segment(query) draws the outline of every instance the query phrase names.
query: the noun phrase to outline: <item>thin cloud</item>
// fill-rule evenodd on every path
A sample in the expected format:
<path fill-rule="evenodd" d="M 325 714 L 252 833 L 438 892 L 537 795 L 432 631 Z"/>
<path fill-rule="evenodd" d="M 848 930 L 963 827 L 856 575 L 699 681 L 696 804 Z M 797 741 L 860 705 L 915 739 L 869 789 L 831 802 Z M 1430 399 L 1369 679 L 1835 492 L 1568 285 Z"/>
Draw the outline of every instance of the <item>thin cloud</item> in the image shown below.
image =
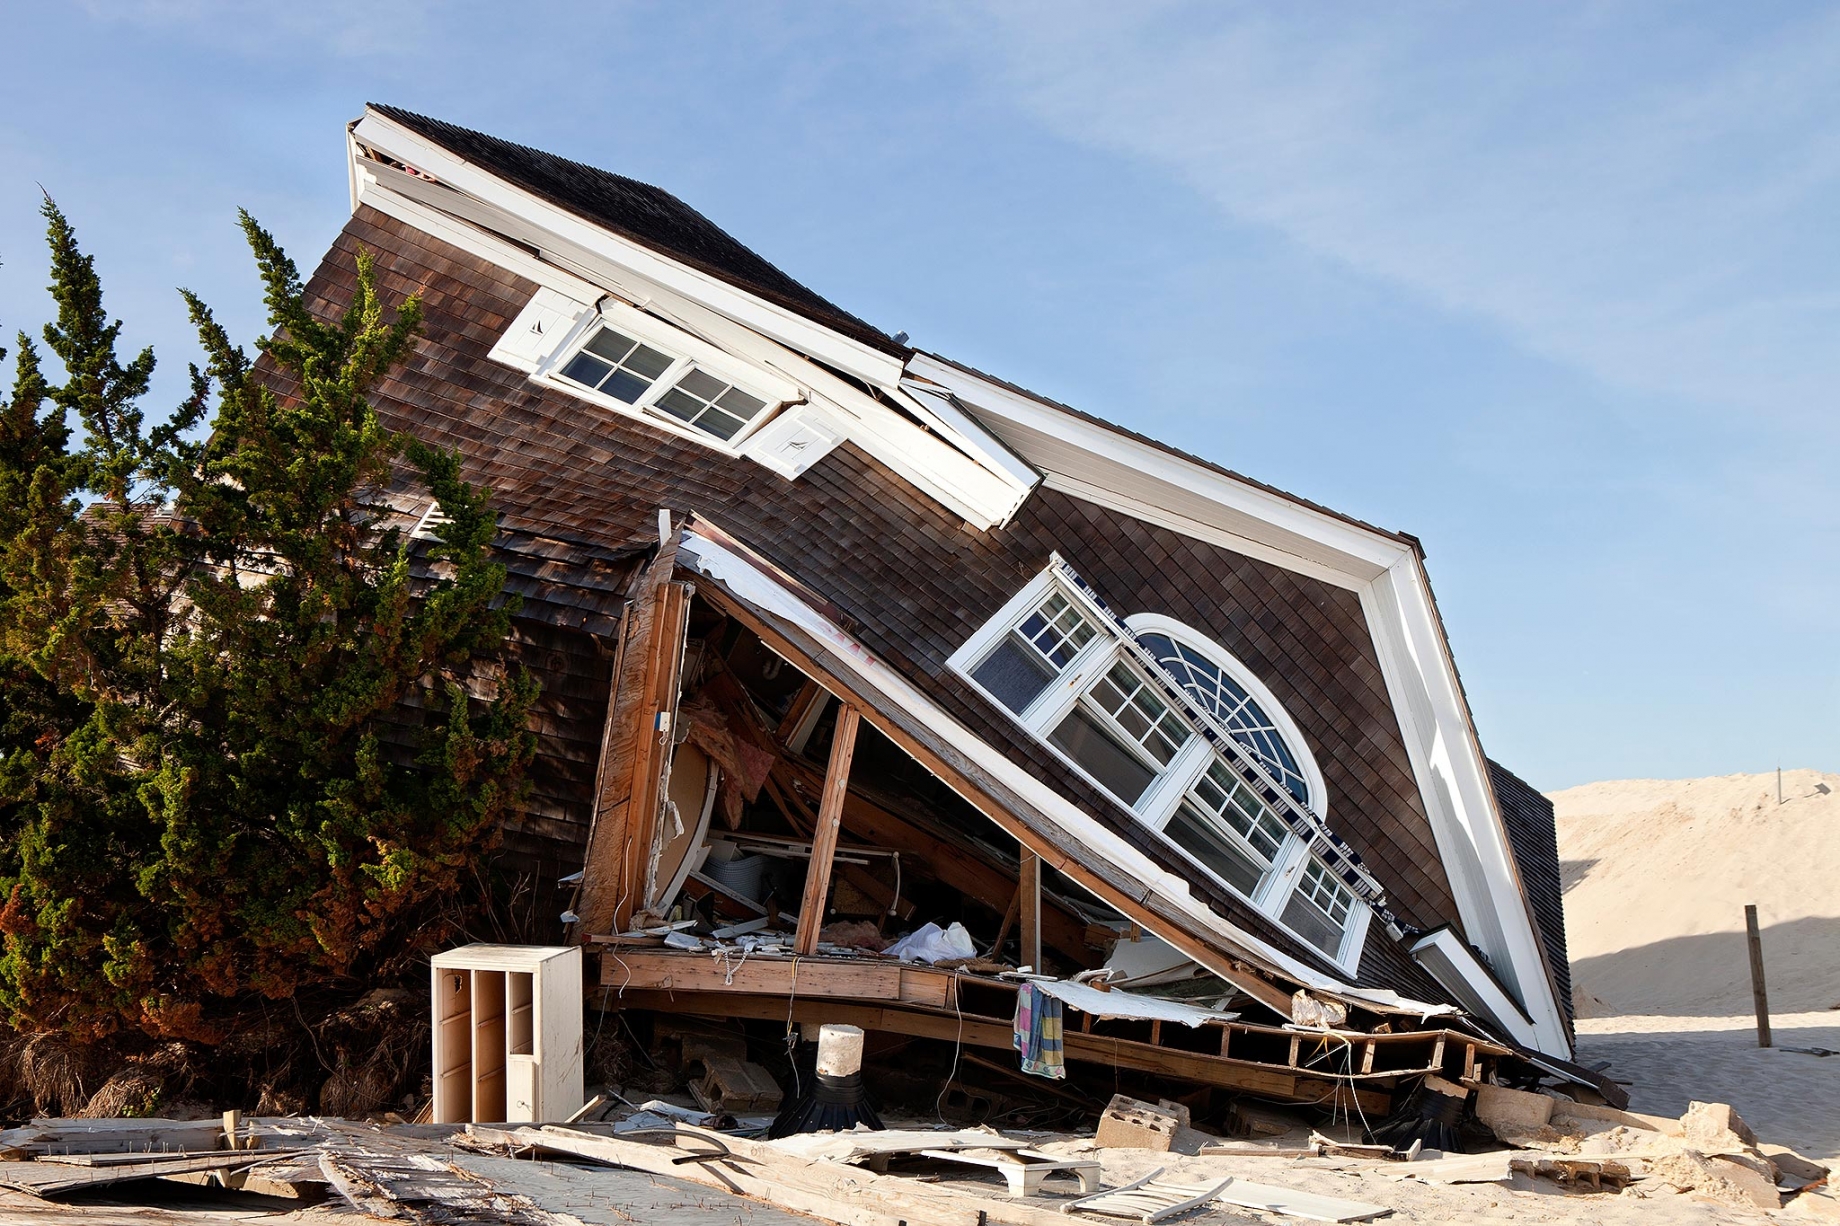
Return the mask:
<path fill-rule="evenodd" d="M 273 4 L 255 0 L 78 0 L 84 11 L 94 19 L 130 23 L 148 28 L 176 30 L 242 55 L 281 53 L 297 56 L 306 51 L 328 53 L 344 58 L 402 57 L 432 31 L 433 0 L 392 0 L 387 4 L 368 0 L 317 0 L 304 4 Z"/>
<path fill-rule="evenodd" d="M 1830 204 L 1840 183 L 1840 17 L 1830 16 L 1732 41 L 1655 22 L 1607 20 L 1590 8 L 1566 20 L 1556 8 L 1265 10 L 1174 4 L 1065 6 L 995 6 L 996 50 L 1025 105 L 1059 135 L 1166 168 L 1240 220 L 1273 228 L 1299 244 L 1452 310 L 1487 318 L 1518 345 L 1617 385 L 1814 426 L 1828 420 L 1840 365 L 1840 301 Z"/>

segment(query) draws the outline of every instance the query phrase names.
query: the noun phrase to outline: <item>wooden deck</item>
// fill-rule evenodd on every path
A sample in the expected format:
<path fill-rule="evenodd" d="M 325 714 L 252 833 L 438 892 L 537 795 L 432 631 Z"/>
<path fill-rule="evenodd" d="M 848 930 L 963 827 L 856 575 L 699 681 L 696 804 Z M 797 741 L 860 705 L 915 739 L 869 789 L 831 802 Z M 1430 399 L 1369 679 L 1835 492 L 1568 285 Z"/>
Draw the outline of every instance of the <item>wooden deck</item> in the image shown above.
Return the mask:
<path fill-rule="evenodd" d="M 601 986 L 606 1007 L 735 1018 L 847 1023 L 874 1030 L 1009 1051 L 1013 1038 L 1014 981 L 869 957 L 792 957 L 755 954 L 726 962 L 705 952 L 625 947 L 602 950 Z M 1443 1028 L 1375 1034 L 1350 1031 L 1306 1031 L 1236 1022 L 1209 1022 L 1197 1027 L 1148 1020 L 1096 1018 L 1067 1005 L 1064 1017 L 1065 1058 L 1143 1072 L 1289 1102 L 1331 1104 L 1385 1115 L 1400 1080 L 1428 1073 L 1473 1079 L 1508 1050 L 1468 1034 Z"/>

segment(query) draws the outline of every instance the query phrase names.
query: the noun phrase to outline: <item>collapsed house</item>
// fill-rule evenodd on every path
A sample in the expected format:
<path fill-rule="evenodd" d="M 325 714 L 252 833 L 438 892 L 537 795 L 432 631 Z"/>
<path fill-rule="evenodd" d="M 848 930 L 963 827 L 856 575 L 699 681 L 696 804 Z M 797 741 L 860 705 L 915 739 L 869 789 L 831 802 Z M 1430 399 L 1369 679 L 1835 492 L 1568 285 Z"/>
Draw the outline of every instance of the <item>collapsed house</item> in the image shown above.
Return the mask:
<path fill-rule="evenodd" d="M 352 217 L 308 287 L 328 314 L 350 301 L 359 251 L 371 251 L 386 301 L 422 295 L 426 327 L 415 353 L 372 397 L 385 425 L 463 454 L 465 478 L 492 491 L 517 610 L 509 658 L 543 683 L 530 794 L 506 831 L 510 852 L 575 892 L 558 896 L 602 1008 L 768 1023 L 853 1023 L 876 1036 L 1011 1051 L 1020 992 L 1063 1014 L 1061 1059 L 1123 1077 L 1385 1117 L 1420 1080 L 1559 1080 L 1574 1097 L 1627 1102 L 1614 1083 L 1572 1064 L 1571 1006 L 1551 805 L 1481 751 L 1415 538 L 1354 520 L 883 334 L 797 283 L 664 190 L 389 106 L 371 106 L 349 130 Z M 436 510 L 424 492 L 394 491 L 403 520 L 425 536 Z"/>

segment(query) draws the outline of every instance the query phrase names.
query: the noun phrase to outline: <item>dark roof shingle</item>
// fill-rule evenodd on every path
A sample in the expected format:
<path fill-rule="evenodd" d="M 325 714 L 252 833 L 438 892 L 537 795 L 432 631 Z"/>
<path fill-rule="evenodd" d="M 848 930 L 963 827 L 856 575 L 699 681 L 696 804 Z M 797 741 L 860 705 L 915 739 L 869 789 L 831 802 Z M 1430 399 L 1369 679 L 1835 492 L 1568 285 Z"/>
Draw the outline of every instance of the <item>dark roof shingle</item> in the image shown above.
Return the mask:
<path fill-rule="evenodd" d="M 1489 759 L 1487 765 L 1515 861 L 1536 920 L 1569 1032 L 1572 1026 L 1574 1006 L 1566 942 L 1561 864 L 1557 847 L 1554 808 L 1549 799 L 1501 765 Z"/>
<path fill-rule="evenodd" d="M 581 217 L 807 317 L 861 343 L 900 357 L 908 351 L 886 334 L 815 293 L 755 253 L 690 206 L 663 189 L 552 154 L 392 106 L 372 103 L 370 109 L 404 126 L 466 160 Z"/>

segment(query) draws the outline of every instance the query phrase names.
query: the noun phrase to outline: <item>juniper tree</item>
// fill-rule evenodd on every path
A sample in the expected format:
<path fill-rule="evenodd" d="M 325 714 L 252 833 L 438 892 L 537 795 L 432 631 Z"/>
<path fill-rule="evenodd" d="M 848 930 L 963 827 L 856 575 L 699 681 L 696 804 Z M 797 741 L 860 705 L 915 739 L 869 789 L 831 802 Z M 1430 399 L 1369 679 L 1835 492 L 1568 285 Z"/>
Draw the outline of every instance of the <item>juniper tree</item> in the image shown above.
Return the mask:
<path fill-rule="evenodd" d="M 461 480 L 458 459 L 383 428 L 366 395 L 414 347 L 420 302 L 385 305 L 362 256 L 352 305 L 335 319 L 313 314 L 295 264 L 247 213 L 240 220 L 264 288 L 271 332 L 252 360 L 194 294 L 183 293 L 206 359 L 191 369 L 191 395 L 167 420 L 149 426 L 140 407 L 155 365 L 150 350 L 123 362 L 94 267 L 55 203 L 45 202 L 57 320 L 43 340 L 63 376 L 54 383 L 37 347 L 21 334 L 10 400 L 0 407 L 0 948 L 0 1008 L 14 1026 L 94 1038 L 130 1026 L 161 1036 L 216 1039 L 241 998 L 277 997 L 345 974 L 478 854 L 516 793 L 535 744 L 525 727 L 534 684 L 497 666 L 509 627 L 488 495 Z M 373 495 L 407 470 L 438 500 L 443 520 L 413 575 L 409 540 L 380 526 Z"/>

